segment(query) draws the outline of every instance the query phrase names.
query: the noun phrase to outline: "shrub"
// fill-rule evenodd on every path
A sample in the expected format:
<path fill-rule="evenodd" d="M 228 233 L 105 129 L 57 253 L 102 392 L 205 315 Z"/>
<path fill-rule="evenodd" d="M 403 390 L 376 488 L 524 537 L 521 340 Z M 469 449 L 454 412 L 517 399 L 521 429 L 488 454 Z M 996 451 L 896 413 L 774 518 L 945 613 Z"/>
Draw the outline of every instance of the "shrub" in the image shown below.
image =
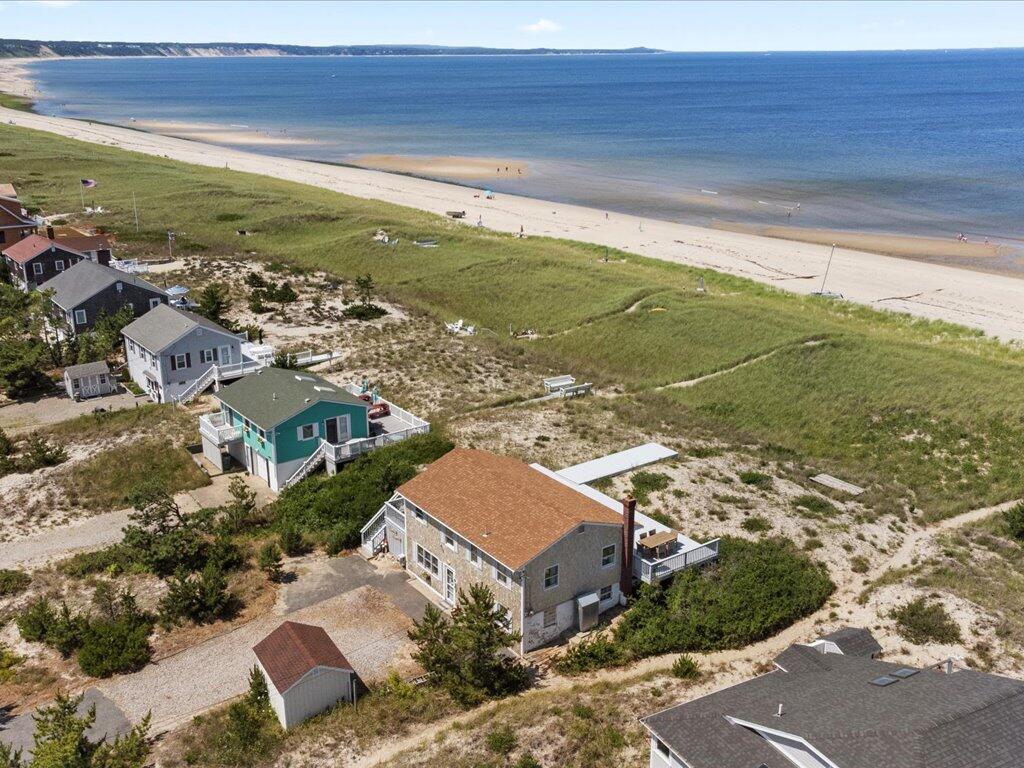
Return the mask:
<path fill-rule="evenodd" d="M 110 740 L 100 736 L 100 741 L 93 742 L 88 739 L 96 720 L 96 707 L 82 708 L 83 696 L 71 697 L 59 693 L 53 703 L 40 708 L 33 716 L 36 723 L 31 768 L 133 768 L 143 768 L 148 762 L 150 751 L 149 729 L 151 720 L 149 714 L 125 733 Z"/>
<path fill-rule="evenodd" d="M 772 525 L 765 517 L 758 515 L 753 515 L 744 519 L 740 524 L 742 529 L 748 532 L 753 533 L 765 532 L 771 529 Z"/>
<path fill-rule="evenodd" d="M 10 596 L 18 594 L 24 591 L 31 582 L 31 577 L 27 574 L 20 570 L 0 569 L 0 596 Z"/>
<path fill-rule="evenodd" d="M 49 600 L 44 597 L 40 597 L 30 603 L 27 607 L 16 619 L 16 624 L 23 639 L 29 642 L 45 642 L 46 635 L 48 630 L 55 620 L 55 614 Z"/>
<path fill-rule="evenodd" d="M 257 563 L 260 569 L 265 572 L 271 581 L 278 581 L 281 577 L 282 573 L 281 552 L 277 545 L 272 542 L 267 542 L 260 550 L 257 557 Z"/>
<path fill-rule="evenodd" d="M 654 492 L 663 490 L 669 486 L 671 479 L 667 474 L 647 471 L 639 471 L 632 477 L 632 492 L 637 501 L 642 505 L 649 504 L 650 494 Z"/>
<path fill-rule="evenodd" d="M 1015 505 L 1004 512 L 1004 521 L 1008 530 L 1010 535 L 1017 540 L 1024 542 L 1024 502 Z"/>
<path fill-rule="evenodd" d="M 343 317 L 356 320 L 367 321 L 379 318 L 388 314 L 386 310 L 378 305 L 372 304 L 353 304 L 345 308 L 342 312 Z"/>
<path fill-rule="evenodd" d="M 221 618 L 226 614 L 231 602 L 226 580 L 222 572 L 212 565 L 207 565 L 200 574 L 192 574 L 180 568 L 168 582 L 168 591 L 160 603 L 160 622 L 162 626 L 169 627 L 188 620 L 198 624 L 211 623 Z"/>
<path fill-rule="evenodd" d="M 209 529 L 213 510 L 205 510 L 192 514 L 183 513 L 171 495 L 158 484 L 147 482 L 137 487 L 128 498 L 135 510 L 130 516 L 131 523 L 124 529 L 124 545 L 131 553 L 131 557 L 156 575 L 165 576 L 181 568 L 192 570 L 202 567 L 208 558 L 206 533 Z"/>
<path fill-rule="evenodd" d="M 792 505 L 796 511 L 806 517 L 818 518 L 819 519 L 829 517 L 839 512 L 835 505 L 826 499 L 816 495 L 807 493 L 796 497 L 791 501 Z"/>
<path fill-rule="evenodd" d="M 557 658 L 554 664 L 556 669 L 562 674 L 573 675 L 607 667 L 619 666 L 628 662 L 628 656 L 624 648 L 605 635 L 598 635 L 590 639 L 585 639 L 573 645 Z"/>
<path fill-rule="evenodd" d="M 147 617 L 137 614 L 123 616 L 113 620 L 100 620 L 90 622 L 84 631 L 77 658 L 82 671 L 91 676 L 103 678 L 111 675 L 137 671 L 146 665 L 152 656 L 148 638 L 152 628 L 152 621 Z"/>
<path fill-rule="evenodd" d="M 507 726 L 499 726 L 488 732 L 485 738 L 485 742 L 489 750 L 498 755 L 506 756 L 511 753 L 518 743 L 517 738 L 513 730 Z"/>
<path fill-rule="evenodd" d="M 334 556 L 345 550 L 351 549 L 361 544 L 361 532 L 362 524 L 357 520 L 343 520 L 333 527 L 329 532 L 325 541 L 325 549 L 328 554 Z"/>
<path fill-rule="evenodd" d="M 772 487 L 773 483 L 773 478 L 765 473 L 754 471 L 741 471 L 738 475 L 741 482 L 748 485 L 762 489 L 768 489 Z"/>
<path fill-rule="evenodd" d="M 688 655 L 682 655 L 673 662 L 671 669 L 672 674 L 677 678 L 691 680 L 696 679 L 700 677 L 700 668 L 694 659 Z"/>
<path fill-rule="evenodd" d="M 8 682 L 15 676 L 18 666 L 24 661 L 23 657 L 19 656 L 13 652 L 5 645 L 0 642 L 0 685 Z M 0 759 L 0 768 L 3 768 L 4 764 Z"/>
<path fill-rule="evenodd" d="M 527 752 L 520 756 L 513 765 L 513 768 L 542 768 L 541 763 L 534 757 L 532 753 Z"/>
<path fill-rule="evenodd" d="M 896 621 L 897 632 L 906 640 L 918 645 L 934 642 L 945 644 L 952 644 L 961 641 L 960 629 L 940 603 L 929 603 L 924 597 L 920 597 L 904 606 L 893 611 L 892 616 Z"/>
<path fill-rule="evenodd" d="M 134 562 L 130 552 L 124 547 L 116 544 L 93 552 L 83 552 L 72 556 L 60 562 L 57 567 L 59 571 L 74 578 L 82 578 L 89 575 L 100 573 L 115 575 L 129 570 Z"/>
<path fill-rule="evenodd" d="M 285 522 L 281 528 L 279 538 L 279 544 L 282 551 L 286 556 L 293 557 L 303 554 L 305 550 L 305 543 L 302 534 L 294 523 L 290 522 Z"/>
<path fill-rule="evenodd" d="M 44 643 L 56 649 L 65 657 L 70 656 L 80 645 L 85 626 L 85 620 L 72 614 L 66 603 L 62 603 L 59 611 L 55 611 L 47 598 L 37 598 L 15 619 L 19 632 L 26 641 Z"/>
<path fill-rule="evenodd" d="M 67 460 L 67 453 L 62 446 L 52 446 L 43 438 L 38 435 L 32 435 L 27 442 L 21 461 L 22 470 L 29 472 L 41 468 L 55 466 Z"/>
<path fill-rule="evenodd" d="M 673 652 L 712 651 L 742 647 L 771 635 L 820 607 L 835 588 L 823 567 L 798 550 L 788 541 L 778 538 L 753 541 L 723 537 L 718 562 L 700 570 L 690 569 L 677 573 L 668 587 L 644 586 L 635 602 L 616 629 L 615 638 L 637 657 Z"/>
<path fill-rule="evenodd" d="M 870 567 L 870 562 L 866 556 L 858 555 L 851 557 L 850 562 L 851 569 L 854 573 L 861 574 L 867 573 Z"/>

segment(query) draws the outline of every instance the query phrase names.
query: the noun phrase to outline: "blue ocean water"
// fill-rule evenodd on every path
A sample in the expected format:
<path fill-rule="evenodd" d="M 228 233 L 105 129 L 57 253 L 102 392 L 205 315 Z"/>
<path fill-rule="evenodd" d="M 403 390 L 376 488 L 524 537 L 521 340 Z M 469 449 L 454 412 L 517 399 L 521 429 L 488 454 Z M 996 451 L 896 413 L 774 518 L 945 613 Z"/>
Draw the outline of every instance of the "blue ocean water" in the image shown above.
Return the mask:
<path fill-rule="evenodd" d="M 931 52 L 617 55 L 612 56 L 106 59 L 58 60 L 32 65 L 44 98 L 39 111 L 127 124 L 130 118 L 243 125 L 314 142 L 264 148 L 269 153 L 341 163 L 367 153 L 514 157 L 530 160 L 531 178 L 493 182 L 497 189 L 704 224 L 713 219 L 946 235 L 963 230 L 973 237 L 1024 238 L 1024 50 Z"/>

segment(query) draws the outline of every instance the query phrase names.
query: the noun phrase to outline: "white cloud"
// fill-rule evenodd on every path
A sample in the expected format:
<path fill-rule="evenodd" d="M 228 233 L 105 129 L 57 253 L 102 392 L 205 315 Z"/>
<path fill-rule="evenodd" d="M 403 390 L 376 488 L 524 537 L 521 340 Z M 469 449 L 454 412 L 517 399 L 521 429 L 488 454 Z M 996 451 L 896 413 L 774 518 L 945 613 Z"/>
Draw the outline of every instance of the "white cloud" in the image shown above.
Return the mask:
<path fill-rule="evenodd" d="M 520 27 L 520 30 L 531 33 L 552 33 L 562 31 L 563 27 L 556 22 L 547 19 L 541 18 L 537 22 Z"/>

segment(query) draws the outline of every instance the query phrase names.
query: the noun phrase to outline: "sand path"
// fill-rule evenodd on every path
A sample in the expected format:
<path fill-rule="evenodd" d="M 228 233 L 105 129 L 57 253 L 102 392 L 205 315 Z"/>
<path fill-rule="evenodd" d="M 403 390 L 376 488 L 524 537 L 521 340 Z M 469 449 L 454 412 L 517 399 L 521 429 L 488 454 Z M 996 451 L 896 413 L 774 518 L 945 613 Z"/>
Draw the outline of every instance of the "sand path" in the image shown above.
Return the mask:
<path fill-rule="evenodd" d="M 481 220 L 486 228 L 517 233 L 522 226 L 528 236 L 542 235 L 577 240 L 617 248 L 654 258 L 722 271 L 807 295 L 819 289 L 830 251 L 827 246 L 774 239 L 745 233 L 728 232 L 504 194 L 488 201 L 471 188 L 375 171 L 275 157 L 100 124 L 0 109 L 0 121 L 86 141 L 201 165 L 255 173 L 312 185 L 359 197 L 380 200 L 443 215 L 446 210 L 466 210 L 466 222 Z M 1004 339 L 1024 339 L 1024 280 L 1015 278 L 837 248 L 829 273 L 827 289 L 840 292 L 849 300 L 873 306 L 966 325 Z"/>

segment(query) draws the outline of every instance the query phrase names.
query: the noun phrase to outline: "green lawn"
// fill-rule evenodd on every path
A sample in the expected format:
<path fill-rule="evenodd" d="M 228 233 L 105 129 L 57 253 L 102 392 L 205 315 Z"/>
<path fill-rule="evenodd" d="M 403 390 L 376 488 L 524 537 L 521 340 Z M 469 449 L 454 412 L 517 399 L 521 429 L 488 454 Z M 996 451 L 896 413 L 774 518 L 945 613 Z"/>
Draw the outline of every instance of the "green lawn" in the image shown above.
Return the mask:
<path fill-rule="evenodd" d="M 193 166 L 5 126 L 0 126 L 0 178 L 16 183 L 28 205 L 53 212 L 79 209 L 79 178 L 96 178 L 100 183 L 86 197 L 111 211 L 93 221 L 118 233 L 120 252 L 142 256 L 162 253 L 168 228 L 178 232 L 178 252 L 234 257 L 249 253 L 350 278 L 369 271 L 387 295 L 441 319 L 460 318 L 500 334 L 499 347 L 549 363 L 551 368 L 592 378 L 599 386 L 621 384 L 635 396 L 634 413 L 645 414 L 649 425 L 675 425 L 683 437 L 690 428 L 769 445 L 850 480 L 878 486 L 870 498 L 882 508 L 895 508 L 904 497 L 932 517 L 1021 495 L 1024 479 L 1019 456 L 1024 442 L 1024 353 L 993 342 L 968 329 L 878 312 L 857 306 L 782 293 L 742 279 L 616 252 L 606 264 L 602 247 L 545 238 L 520 239 L 457 224 L 429 214 L 264 177 Z M 772 350 L 777 354 L 691 388 L 651 393 L 653 387 L 731 367 Z M 508 339 L 508 326 L 534 329 L 548 338 L 529 342 Z M 397 247 L 378 246 L 371 237 L 379 227 L 402 240 Z M 417 237 L 438 238 L 442 247 L 425 251 L 410 244 Z M 132 216 L 132 191 L 138 199 L 142 229 L 136 234 Z M 709 294 L 699 297 L 694 290 L 699 275 L 705 278 Z M 817 347 L 800 344 L 809 339 L 824 339 Z M 243 241 L 235 229 L 255 231 Z"/>

